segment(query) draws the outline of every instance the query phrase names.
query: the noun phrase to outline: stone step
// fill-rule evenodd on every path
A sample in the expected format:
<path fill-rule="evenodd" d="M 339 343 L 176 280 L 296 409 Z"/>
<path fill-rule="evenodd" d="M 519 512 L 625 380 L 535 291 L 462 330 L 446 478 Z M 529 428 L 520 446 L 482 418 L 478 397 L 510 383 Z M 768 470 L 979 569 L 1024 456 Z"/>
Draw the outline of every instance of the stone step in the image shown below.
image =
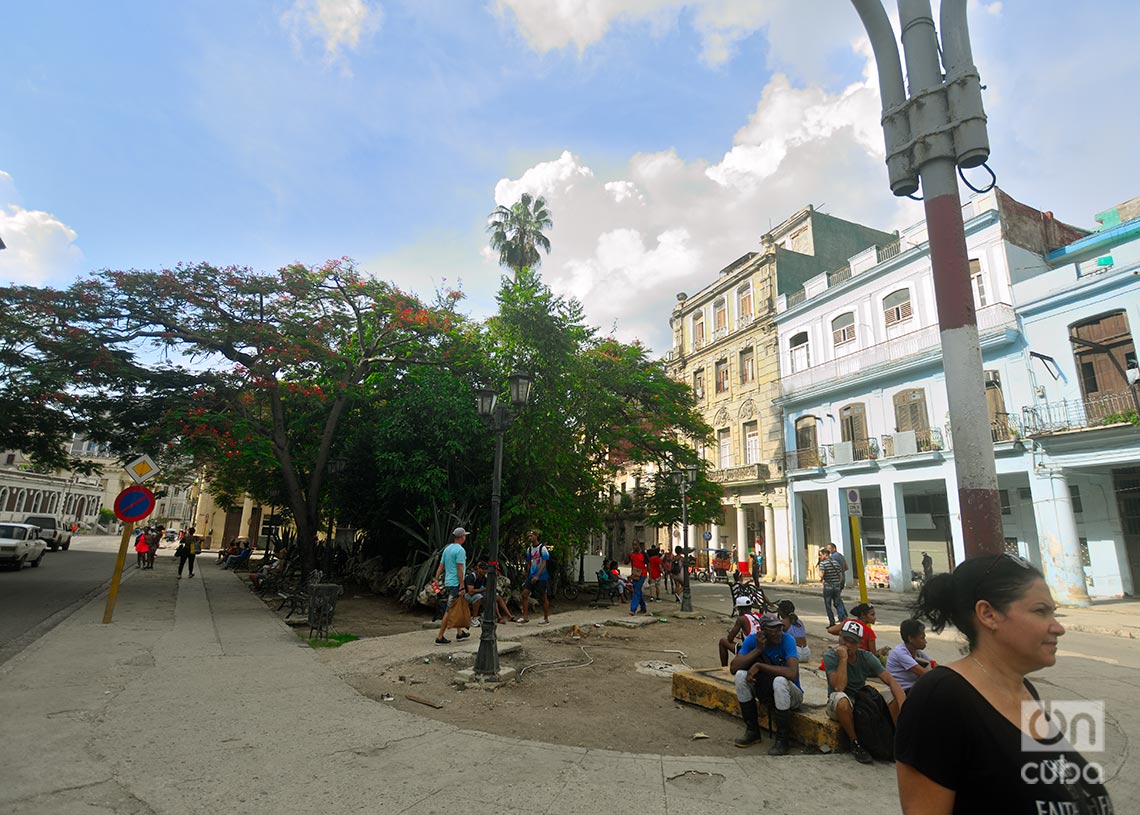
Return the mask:
<path fill-rule="evenodd" d="M 799 743 L 828 752 L 849 750 L 850 744 L 839 723 L 829 718 L 826 713 L 826 680 L 811 671 L 802 669 L 800 680 L 805 693 L 803 706 L 792 715 L 791 737 Z M 740 717 L 740 711 L 733 681 L 726 667 L 675 672 L 672 679 L 673 699 L 708 709 L 722 711 Z M 759 705 L 759 720 L 763 730 L 769 727 L 767 705 Z"/>

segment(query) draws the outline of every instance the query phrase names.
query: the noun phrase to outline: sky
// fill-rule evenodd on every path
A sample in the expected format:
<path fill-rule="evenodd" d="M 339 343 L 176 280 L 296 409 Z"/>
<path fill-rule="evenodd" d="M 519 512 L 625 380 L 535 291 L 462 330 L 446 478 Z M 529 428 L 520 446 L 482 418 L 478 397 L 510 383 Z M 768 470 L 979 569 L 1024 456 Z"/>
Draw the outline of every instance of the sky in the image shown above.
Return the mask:
<path fill-rule="evenodd" d="M 98 269 L 165 268 L 181 261 L 247 265 L 262 271 L 349 255 L 367 271 L 427 298 L 438 288 L 461 286 L 466 310 L 478 320 L 493 312 L 502 270 L 487 245 L 487 214 L 527 193 L 545 196 L 554 221 L 540 271 L 553 290 L 581 300 L 590 323 L 624 341 L 640 340 L 657 354 L 669 349 L 668 318 L 678 292 L 698 292 L 734 259 L 758 247 L 760 235 L 806 205 L 882 229 L 900 229 L 921 219 L 921 205 L 889 194 L 874 63 L 858 17 L 844 0 L 187 0 L 182 3 L 43 1 L 7 5 L 0 59 L 0 239 L 0 283 L 61 287 Z M 970 29 L 990 123 L 991 167 L 1009 195 L 1076 225 L 1094 227 L 1093 214 L 1140 194 L 1140 163 L 1131 152 L 1140 117 L 1127 89 L 1140 73 L 1140 3 L 970 0 Z"/>

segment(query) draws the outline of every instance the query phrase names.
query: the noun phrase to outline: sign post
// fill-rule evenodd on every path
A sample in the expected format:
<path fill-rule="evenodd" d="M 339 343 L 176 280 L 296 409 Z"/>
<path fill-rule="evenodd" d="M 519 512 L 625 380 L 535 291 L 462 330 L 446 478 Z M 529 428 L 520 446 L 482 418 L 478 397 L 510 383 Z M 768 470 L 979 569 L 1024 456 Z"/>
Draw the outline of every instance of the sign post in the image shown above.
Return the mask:
<path fill-rule="evenodd" d="M 116 499 L 114 505 L 114 512 L 117 518 L 125 523 L 103 618 L 103 624 L 111 623 L 128 547 L 135 522 L 146 518 L 155 508 L 155 497 L 148 487 L 137 485 L 123 490 Z"/>
<path fill-rule="evenodd" d="M 860 517 L 862 516 L 861 497 L 858 489 L 847 489 L 846 494 L 852 534 L 853 552 L 858 575 L 860 598 L 861 603 L 868 603 L 865 567 L 861 540 L 860 525 Z"/>

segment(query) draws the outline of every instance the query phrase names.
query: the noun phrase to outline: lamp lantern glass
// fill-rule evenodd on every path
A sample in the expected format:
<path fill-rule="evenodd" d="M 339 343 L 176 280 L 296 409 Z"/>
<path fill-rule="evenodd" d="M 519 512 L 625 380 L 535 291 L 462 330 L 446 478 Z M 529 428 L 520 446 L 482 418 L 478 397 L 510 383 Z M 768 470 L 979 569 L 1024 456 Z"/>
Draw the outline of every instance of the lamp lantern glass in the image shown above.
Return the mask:
<path fill-rule="evenodd" d="M 533 381 L 532 377 L 526 373 L 517 372 L 509 376 L 509 387 L 512 404 L 517 407 L 521 407 L 527 404 L 530 394 Z"/>
<path fill-rule="evenodd" d="M 478 411 L 481 416 L 491 416 L 495 409 L 497 398 L 497 392 L 493 389 L 484 387 L 477 390 L 478 400 Z"/>
<path fill-rule="evenodd" d="M 689 464 L 684 467 L 685 479 L 690 485 L 696 482 L 698 472 L 698 468 L 696 464 Z"/>

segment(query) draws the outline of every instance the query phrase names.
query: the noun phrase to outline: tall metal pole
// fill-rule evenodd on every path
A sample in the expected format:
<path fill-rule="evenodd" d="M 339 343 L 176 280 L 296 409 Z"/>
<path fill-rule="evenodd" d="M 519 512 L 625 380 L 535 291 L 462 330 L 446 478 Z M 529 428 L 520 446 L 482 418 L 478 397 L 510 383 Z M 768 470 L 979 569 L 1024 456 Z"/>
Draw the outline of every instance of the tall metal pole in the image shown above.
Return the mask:
<path fill-rule="evenodd" d="M 688 485 L 686 479 L 683 475 L 680 485 L 682 505 L 683 547 L 684 552 L 683 585 L 681 612 L 692 612 L 692 602 L 690 582 L 689 543 L 687 517 L 687 491 Z"/>
<path fill-rule="evenodd" d="M 497 580 L 498 574 L 500 494 L 503 447 L 503 437 L 506 423 L 505 408 L 498 406 L 493 413 L 493 427 L 495 438 L 495 449 L 492 486 L 490 530 L 490 540 L 488 548 L 488 575 L 485 589 L 479 648 L 474 666 L 474 676 L 486 679 L 497 679 L 501 670 L 497 645 Z"/>
<path fill-rule="evenodd" d="M 903 90 L 897 43 L 880 0 L 852 0 L 870 36 L 880 78 L 889 182 L 895 195 L 912 195 L 921 179 L 954 447 L 954 456 L 966 556 L 1002 553 L 1004 541 L 992 438 L 984 392 L 983 369 L 956 173 L 956 168 L 983 165 L 989 152 L 977 72 L 973 65 L 966 25 L 965 0 L 943 0 L 942 13 L 947 77 L 943 76 L 930 0 L 899 0 L 899 14 L 910 95 L 908 100 Z"/>

